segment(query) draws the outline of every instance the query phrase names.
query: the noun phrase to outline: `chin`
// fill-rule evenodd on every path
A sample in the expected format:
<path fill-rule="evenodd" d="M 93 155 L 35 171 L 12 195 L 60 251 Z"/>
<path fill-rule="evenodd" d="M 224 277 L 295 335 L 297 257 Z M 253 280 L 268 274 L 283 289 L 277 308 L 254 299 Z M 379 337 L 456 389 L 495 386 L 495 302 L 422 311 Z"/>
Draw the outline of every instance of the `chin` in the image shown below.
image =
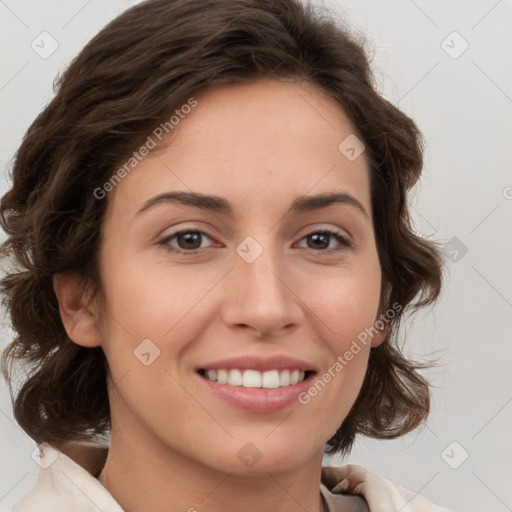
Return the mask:
<path fill-rule="evenodd" d="M 275 441 L 271 442 L 263 437 L 253 442 L 249 440 L 248 436 L 243 441 L 235 440 L 231 443 L 235 448 L 227 447 L 222 454 L 215 458 L 215 465 L 218 470 L 242 476 L 249 476 L 268 477 L 268 473 L 275 474 L 290 472 L 311 460 L 316 454 L 320 453 L 319 460 L 320 464 L 323 453 L 323 443 L 316 451 L 312 451 L 313 442 L 301 442 L 295 441 L 287 445 L 285 440 L 276 437 Z"/>

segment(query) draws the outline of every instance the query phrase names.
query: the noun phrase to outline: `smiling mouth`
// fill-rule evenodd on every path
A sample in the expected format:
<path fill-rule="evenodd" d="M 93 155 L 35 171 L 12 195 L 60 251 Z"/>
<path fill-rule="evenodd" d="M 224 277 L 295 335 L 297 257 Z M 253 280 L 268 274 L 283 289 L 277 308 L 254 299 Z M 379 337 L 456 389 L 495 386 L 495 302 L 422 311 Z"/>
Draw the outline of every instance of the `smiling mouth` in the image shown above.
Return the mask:
<path fill-rule="evenodd" d="M 231 386 L 238 386 L 248 388 L 258 388 L 273 389 L 291 386 L 300 383 L 316 372 L 311 370 L 303 371 L 296 369 L 274 370 L 270 370 L 262 372 L 252 369 L 220 369 L 200 369 L 196 372 L 206 379 L 219 384 L 223 384 Z"/>

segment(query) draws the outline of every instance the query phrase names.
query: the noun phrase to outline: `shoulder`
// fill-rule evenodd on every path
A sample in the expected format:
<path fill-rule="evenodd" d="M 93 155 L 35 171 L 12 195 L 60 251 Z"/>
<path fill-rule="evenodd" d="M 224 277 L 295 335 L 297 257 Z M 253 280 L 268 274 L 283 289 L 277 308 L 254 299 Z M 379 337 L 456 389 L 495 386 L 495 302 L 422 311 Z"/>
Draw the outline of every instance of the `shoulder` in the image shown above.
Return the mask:
<path fill-rule="evenodd" d="M 65 468 L 66 461 L 63 461 L 60 452 L 52 446 L 46 443 L 38 444 L 39 452 L 38 463 L 40 467 L 37 481 L 33 489 L 24 496 L 14 507 L 13 512 L 31 512 L 38 511 L 43 512 L 56 510 L 56 508 L 63 505 L 62 499 L 59 495 L 59 489 L 54 478 L 55 474 L 62 471 L 63 463 Z"/>
<path fill-rule="evenodd" d="M 333 493 L 341 493 L 361 495 L 367 501 L 370 512 L 454 512 L 435 504 L 424 497 L 388 479 L 376 472 L 359 465 L 349 464 L 342 466 L 334 466 L 322 467 L 322 483 Z"/>
<path fill-rule="evenodd" d="M 11 512 L 53 512 L 63 505 L 62 499 L 55 490 L 42 490 L 37 488 L 37 485 L 17 503 Z"/>
<path fill-rule="evenodd" d="M 104 512 L 122 512 L 121 508 L 114 499 L 95 477 L 99 462 L 104 456 L 105 448 L 85 443 L 76 443 L 59 449 L 46 443 L 42 443 L 39 447 L 40 451 L 39 462 L 40 467 L 38 479 L 33 489 L 20 500 L 14 508 L 12 512 L 53 512 L 57 510 L 79 510 L 83 512 L 96 512 L 100 509 Z"/>

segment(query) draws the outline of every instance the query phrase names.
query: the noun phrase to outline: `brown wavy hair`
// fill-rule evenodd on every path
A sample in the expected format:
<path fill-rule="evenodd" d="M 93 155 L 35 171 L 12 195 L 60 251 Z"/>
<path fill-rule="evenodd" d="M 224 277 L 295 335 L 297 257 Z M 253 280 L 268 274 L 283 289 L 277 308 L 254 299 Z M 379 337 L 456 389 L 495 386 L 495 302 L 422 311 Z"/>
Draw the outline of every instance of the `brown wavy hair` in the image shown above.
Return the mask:
<path fill-rule="evenodd" d="M 336 16 L 298 0 L 148 0 L 129 9 L 106 26 L 85 47 L 55 83 L 56 95 L 30 126 L 16 154 L 10 172 L 12 186 L 0 201 L 0 222 L 8 236 L 0 250 L 11 266 L 0 282 L 3 304 L 7 308 L 15 336 L 2 355 L 2 372 L 9 384 L 16 422 L 38 443 L 89 439 L 110 433 L 110 410 L 107 390 L 108 366 L 102 347 L 85 348 L 70 341 L 63 326 L 52 282 L 55 273 L 76 271 L 97 298 L 104 297 L 98 265 L 101 228 L 109 198 L 100 201 L 93 192 L 113 176 L 118 164 L 129 158 L 159 123 L 163 122 L 193 94 L 215 85 L 254 81 L 260 77 L 307 81 L 320 87 L 340 104 L 363 139 L 370 164 L 373 222 L 382 273 L 381 311 L 396 303 L 404 308 L 390 321 L 385 342 L 371 350 L 363 387 L 347 418 L 326 445 L 327 453 L 348 453 L 358 433 L 375 438 L 395 438 L 411 431 L 424 422 L 430 409 L 429 384 L 417 371 L 425 365 L 406 359 L 398 346 L 397 331 L 404 312 L 433 304 L 441 291 L 442 255 L 436 243 L 414 234 L 407 204 L 407 191 L 418 181 L 422 168 L 423 138 L 412 120 L 376 92 L 363 37 L 354 35 Z M 20 387 L 14 391 L 14 369 L 19 364 L 25 371 Z"/>

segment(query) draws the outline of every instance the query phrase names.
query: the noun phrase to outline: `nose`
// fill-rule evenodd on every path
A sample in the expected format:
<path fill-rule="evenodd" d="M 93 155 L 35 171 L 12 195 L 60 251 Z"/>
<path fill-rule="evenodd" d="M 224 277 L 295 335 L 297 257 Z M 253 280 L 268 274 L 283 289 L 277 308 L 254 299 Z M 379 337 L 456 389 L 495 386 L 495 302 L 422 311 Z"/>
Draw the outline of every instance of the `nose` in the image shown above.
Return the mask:
<path fill-rule="evenodd" d="M 222 318 L 227 327 L 249 330 L 260 338 L 267 338 L 298 326 L 303 319 L 303 310 L 299 286 L 296 277 L 299 273 L 292 273 L 275 251 L 265 248 L 261 254 L 251 263 L 236 254 L 234 268 L 229 272 L 225 286 L 225 294 L 222 309 Z"/>

